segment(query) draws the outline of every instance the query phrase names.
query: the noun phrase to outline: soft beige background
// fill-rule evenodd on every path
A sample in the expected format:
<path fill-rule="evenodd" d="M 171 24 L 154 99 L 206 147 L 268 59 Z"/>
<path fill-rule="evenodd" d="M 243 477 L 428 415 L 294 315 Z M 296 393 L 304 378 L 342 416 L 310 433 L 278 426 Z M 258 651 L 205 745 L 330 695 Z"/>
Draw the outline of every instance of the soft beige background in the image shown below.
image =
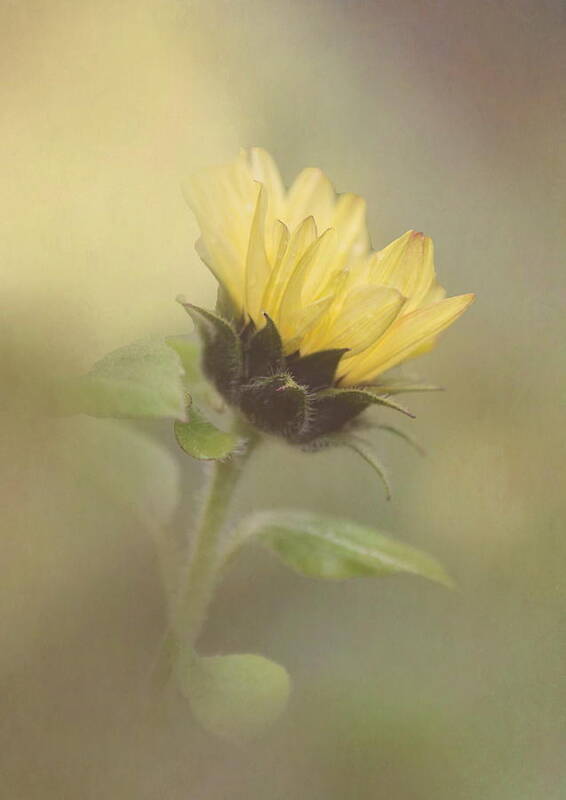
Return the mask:
<path fill-rule="evenodd" d="M 0 752 L 3 796 L 12 800 L 219 799 L 558 800 L 566 795 L 565 609 L 564 306 L 566 299 L 564 248 L 566 109 L 564 86 L 566 12 L 560 0 L 436 1 L 391 0 L 290 2 L 1 0 L 0 260 L 2 279 L 2 548 L 0 674 L 2 685 Z M 176 456 L 167 426 L 156 426 L 148 452 L 131 431 L 90 420 L 48 421 L 41 415 L 51 376 L 86 368 L 104 352 L 150 333 L 182 332 L 190 327 L 173 298 L 180 291 L 200 303 L 213 303 L 213 282 L 192 251 L 197 230 L 181 196 L 181 180 L 195 168 L 230 156 L 252 143 L 271 149 L 289 180 L 304 164 L 324 167 L 339 188 L 367 196 L 372 240 L 379 247 L 411 226 L 434 236 L 440 277 L 451 293 L 477 291 L 478 301 L 433 354 L 410 368 L 450 390 L 411 401 L 419 419 L 406 425 L 430 450 L 424 461 L 391 440 L 381 443 L 396 491 L 388 506 L 371 474 L 350 455 L 302 456 L 280 448 L 260 453 L 239 500 L 240 509 L 269 504 L 321 508 L 373 522 L 442 557 L 461 586 L 452 594 L 414 579 L 323 584 L 293 576 L 262 552 L 251 551 L 236 565 L 218 598 L 203 645 L 209 652 L 256 651 L 287 664 L 296 685 L 287 717 L 254 747 L 221 745 L 195 728 L 185 707 L 149 708 L 146 676 L 165 622 L 151 538 L 163 519 L 188 527 L 200 471 Z"/>

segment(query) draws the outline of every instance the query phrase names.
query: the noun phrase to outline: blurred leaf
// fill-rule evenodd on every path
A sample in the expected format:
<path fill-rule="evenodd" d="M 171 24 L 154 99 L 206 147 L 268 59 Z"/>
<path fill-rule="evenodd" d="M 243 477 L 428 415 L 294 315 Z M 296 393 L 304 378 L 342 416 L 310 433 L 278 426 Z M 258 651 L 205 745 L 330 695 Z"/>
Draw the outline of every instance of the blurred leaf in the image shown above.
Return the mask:
<path fill-rule="evenodd" d="M 211 383 L 206 377 L 201 367 L 202 357 L 202 344 L 195 334 L 179 335 L 167 337 L 166 342 L 179 356 L 184 369 L 184 382 L 186 390 L 197 403 L 210 407 L 218 411 L 222 409 L 224 402 Z"/>
<path fill-rule="evenodd" d="M 195 458 L 203 460 L 222 460 L 228 457 L 240 445 L 242 440 L 234 434 L 225 432 L 219 429 L 205 418 L 195 405 L 191 405 L 188 414 L 189 418 L 187 422 L 175 421 L 174 431 L 177 442 L 186 453 Z"/>
<path fill-rule="evenodd" d="M 165 339 L 166 344 L 174 350 L 180 358 L 184 370 L 187 389 L 205 382 L 205 377 L 202 372 L 201 365 L 202 347 L 200 343 L 194 336 L 195 335 L 182 335 L 170 336 Z"/>
<path fill-rule="evenodd" d="M 182 364 L 178 354 L 162 340 L 142 340 L 114 351 L 96 363 L 90 372 L 67 385 L 68 396 L 65 409 L 67 413 L 83 413 L 97 417 L 132 418 L 165 418 L 184 419 L 186 403 Z"/>
<path fill-rule="evenodd" d="M 425 553 L 389 537 L 376 529 L 347 520 L 329 517 L 305 511 L 279 510 L 254 513 L 241 524 L 236 539 L 240 543 L 254 535 L 277 553 L 286 564 L 302 574 L 313 577 L 340 579 L 361 576 L 378 576 L 399 573 L 409 573 L 421 576 L 450 587 L 454 584 L 437 560 Z"/>
<path fill-rule="evenodd" d="M 284 667 L 262 656 L 253 654 L 232 654 L 224 656 L 201 657 L 193 656 L 177 667 L 177 677 L 183 692 L 189 700 L 194 716 L 206 730 L 222 738 L 233 740 L 247 739 L 255 737 L 276 721 L 286 707 L 290 692 L 290 678 Z"/>
<path fill-rule="evenodd" d="M 176 460 L 168 450 L 143 434 L 132 428 L 128 423 L 112 420 L 78 417 L 62 421 L 64 428 L 62 434 L 73 442 L 73 447 L 66 450 L 66 457 L 73 474 L 80 481 L 84 481 L 90 486 L 97 486 L 110 501 L 134 514 L 142 526 L 157 533 L 173 514 L 179 501 L 179 468 Z"/>

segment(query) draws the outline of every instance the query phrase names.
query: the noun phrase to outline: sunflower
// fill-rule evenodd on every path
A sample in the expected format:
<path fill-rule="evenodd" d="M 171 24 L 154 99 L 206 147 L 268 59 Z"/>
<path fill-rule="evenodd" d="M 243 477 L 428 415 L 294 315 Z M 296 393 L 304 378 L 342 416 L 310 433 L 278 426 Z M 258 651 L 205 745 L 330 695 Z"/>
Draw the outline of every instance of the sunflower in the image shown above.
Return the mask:
<path fill-rule="evenodd" d="M 186 304 L 205 340 L 204 367 L 221 393 L 257 426 L 299 442 L 308 442 L 329 431 L 338 430 L 372 402 L 388 403 L 387 383 L 377 379 L 387 370 L 430 349 L 441 332 L 455 321 L 475 299 L 472 293 L 448 298 L 436 279 L 432 239 L 411 229 L 380 251 L 372 251 L 367 230 L 365 200 L 351 193 L 337 195 L 330 181 L 320 169 L 306 167 L 286 190 L 274 160 L 264 149 L 252 148 L 229 164 L 201 171 L 189 183 L 185 193 L 202 232 L 196 249 L 220 285 L 219 316 Z"/>

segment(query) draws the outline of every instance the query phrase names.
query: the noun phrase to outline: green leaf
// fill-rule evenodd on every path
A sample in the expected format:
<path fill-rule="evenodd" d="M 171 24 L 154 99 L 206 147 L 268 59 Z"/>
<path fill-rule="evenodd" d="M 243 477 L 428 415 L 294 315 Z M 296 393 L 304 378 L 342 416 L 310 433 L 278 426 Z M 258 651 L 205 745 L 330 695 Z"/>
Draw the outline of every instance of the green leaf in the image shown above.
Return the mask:
<path fill-rule="evenodd" d="M 162 340 L 142 340 L 114 351 L 96 363 L 90 372 L 67 385 L 68 396 L 67 411 L 71 413 L 83 413 L 96 417 L 133 418 L 167 418 L 184 419 L 186 403 L 182 363 L 177 353 Z"/>
<path fill-rule="evenodd" d="M 253 654 L 231 654 L 223 656 L 202 657 L 194 656 L 177 670 L 177 677 L 182 691 L 189 700 L 194 716 L 207 731 L 222 738 L 234 741 L 256 737 L 277 720 L 287 705 L 290 692 L 290 678 L 284 667 L 262 656 Z"/>
<path fill-rule="evenodd" d="M 174 430 L 176 439 L 181 448 L 192 457 L 202 460 L 224 460 L 240 446 L 241 440 L 235 434 L 223 431 L 219 429 L 205 418 L 196 406 L 192 405 L 189 410 L 189 418 L 187 422 L 175 421 Z"/>
<path fill-rule="evenodd" d="M 377 474 L 381 480 L 385 488 L 387 501 L 391 498 L 391 487 L 384 467 L 378 459 L 374 446 L 369 442 L 359 437 L 352 434 L 345 433 L 343 434 L 337 434 L 326 437 L 325 441 L 331 446 L 337 446 L 348 447 L 362 457 Z"/>
<path fill-rule="evenodd" d="M 235 538 L 239 545 L 254 535 L 279 555 L 286 564 L 299 572 L 308 576 L 331 579 L 342 579 L 361 576 L 380 576 L 399 573 L 409 573 L 421 576 L 449 587 L 454 586 L 450 578 L 436 559 L 371 527 L 351 521 L 303 511 L 281 510 L 254 513 L 242 523 Z"/>

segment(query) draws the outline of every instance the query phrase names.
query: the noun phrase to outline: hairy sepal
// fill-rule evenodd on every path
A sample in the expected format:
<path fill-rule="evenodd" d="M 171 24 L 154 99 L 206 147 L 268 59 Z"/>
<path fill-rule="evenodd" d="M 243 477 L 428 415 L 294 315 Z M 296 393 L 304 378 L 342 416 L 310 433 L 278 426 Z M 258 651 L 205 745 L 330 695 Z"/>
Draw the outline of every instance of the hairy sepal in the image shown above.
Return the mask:
<path fill-rule="evenodd" d="M 246 376 L 251 379 L 280 374 L 285 370 L 285 361 L 281 339 L 276 326 L 268 315 L 264 313 L 265 323 L 263 328 L 254 331 L 249 338 L 246 350 Z"/>
<path fill-rule="evenodd" d="M 385 468 L 380 460 L 375 447 L 372 443 L 361 437 L 349 432 L 344 432 L 322 437 L 320 443 L 321 448 L 328 447 L 344 447 L 350 449 L 362 458 L 373 470 L 378 476 L 384 487 L 387 501 L 391 499 L 391 485 Z"/>
<path fill-rule="evenodd" d="M 287 359 L 287 369 L 297 383 L 305 385 L 313 391 L 317 391 L 328 388 L 334 384 L 336 370 L 341 359 L 349 349 L 346 348 L 323 350 L 305 356 L 293 355 Z"/>
<path fill-rule="evenodd" d="M 233 327 L 224 319 L 213 312 L 196 306 L 178 298 L 180 303 L 191 317 L 203 341 L 202 369 L 221 395 L 230 403 L 237 402 L 243 375 L 243 362 L 241 342 Z"/>
<path fill-rule="evenodd" d="M 312 401 L 312 421 L 305 438 L 305 443 L 312 441 L 319 436 L 339 431 L 367 408 L 373 405 L 381 405 L 401 412 L 413 418 L 410 412 L 387 398 L 362 389 L 349 389 L 331 388 L 315 394 Z"/>
<path fill-rule="evenodd" d="M 268 433 L 283 436 L 292 441 L 301 441 L 309 424 L 311 399 L 309 394 L 304 387 L 299 386 L 288 374 L 269 377 L 253 379 L 242 388 L 240 403 L 241 409 L 251 424 Z"/>

